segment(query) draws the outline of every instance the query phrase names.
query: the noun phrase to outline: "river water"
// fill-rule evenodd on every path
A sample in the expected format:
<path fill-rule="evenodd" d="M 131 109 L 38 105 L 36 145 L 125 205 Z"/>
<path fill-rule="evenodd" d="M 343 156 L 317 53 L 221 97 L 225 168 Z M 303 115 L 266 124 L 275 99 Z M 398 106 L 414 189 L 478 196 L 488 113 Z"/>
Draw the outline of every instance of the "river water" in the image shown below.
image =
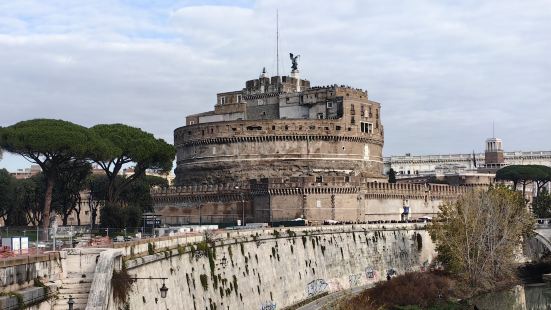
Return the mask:
<path fill-rule="evenodd" d="M 545 284 L 527 284 L 525 285 L 518 285 L 511 289 L 503 291 L 495 292 L 479 296 L 473 299 L 472 303 L 482 310 L 551 310 L 551 285 Z"/>

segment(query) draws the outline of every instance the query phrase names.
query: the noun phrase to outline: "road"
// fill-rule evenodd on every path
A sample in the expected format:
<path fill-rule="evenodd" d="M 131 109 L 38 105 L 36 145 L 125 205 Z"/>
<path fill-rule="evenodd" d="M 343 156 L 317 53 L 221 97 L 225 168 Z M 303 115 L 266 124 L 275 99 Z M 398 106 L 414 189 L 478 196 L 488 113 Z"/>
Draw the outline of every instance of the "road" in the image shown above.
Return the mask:
<path fill-rule="evenodd" d="M 373 283 L 368 285 L 360 286 L 345 290 L 335 292 L 315 300 L 310 303 L 303 306 L 296 310 L 316 310 L 321 309 L 325 306 L 330 304 L 347 295 L 351 297 L 359 293 L 368 288 L 373 287 Z"/>

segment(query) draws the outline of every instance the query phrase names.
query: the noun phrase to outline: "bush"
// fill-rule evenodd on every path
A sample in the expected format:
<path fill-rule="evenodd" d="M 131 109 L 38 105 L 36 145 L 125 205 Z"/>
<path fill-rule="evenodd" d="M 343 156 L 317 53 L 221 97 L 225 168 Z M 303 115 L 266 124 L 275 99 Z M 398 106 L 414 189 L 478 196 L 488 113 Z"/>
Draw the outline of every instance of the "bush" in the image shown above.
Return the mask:
<path fill-rule="evenodd" d="M 118 271 L 114 270 L 113 275 L 111 281 L 113 293 L 114 300 L 119 303 L 125 303 L 127 299 L 129 293 L 132 289 L 132 285 L 133 281 L 125 268 L 121 269 L 123 270 Z"/>
<path fill-rule="evenodd" d="M 416 309 L 404 307 L 406 306 L 418 306 L 423 309 L 442 304 L 447 304 L 447 301 L 451 296 L 452 281 L 444 275 L 437 273 L 426 273 L 414 272 L 398 276 L 388 281 L 379 282 L 374 288 L 369 289 L 354 297 L 339 304 L 336 309 L 340 310 L 349 309 L 377 309 L 381 308 L 408 309 Z"/>
<path fill-rule="evenodd" d="M 111 204 L 101 208 L 100 210 L 101 218 L 101 226 L 104 227 L 122 228 L 123 227 L 138 227 L 142 225 L 142 210 L 139 206 L 131 205 L 124 207 L 115 204 Z"/>
<path fill-rule="evenodd" d="M 149 255 L 153 255 L 155 252 L 155 245 L 149 242 L 148 245 L 148 253 Z"/>

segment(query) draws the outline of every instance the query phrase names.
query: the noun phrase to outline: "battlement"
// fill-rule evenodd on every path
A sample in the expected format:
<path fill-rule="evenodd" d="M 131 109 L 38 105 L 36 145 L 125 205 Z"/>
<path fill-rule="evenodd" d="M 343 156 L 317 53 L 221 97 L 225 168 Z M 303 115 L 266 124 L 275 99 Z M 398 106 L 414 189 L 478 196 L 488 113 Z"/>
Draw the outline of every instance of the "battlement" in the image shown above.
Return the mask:
<path fill-rule="evenodd" d="M 208 184 L 151 189 L 151 195 L 155 201 L 164 197 L 196 197 L 208 195 L 222 195 L 246 193 L 253 196 L 257 195 L 301 195 L 324 194 L 341 194 L 345 193 L 362 194 L 369 198 L 375 198 L 379 199 L 400 197 L 406 199 L 410 198 L 429 197 L 442 199 L 451 198 L 456 198 L 460 195 L 477 188 L 476 186 L 453 186 L 442 184 L 413 184 L 369 182 L 357 177 L 324 177 L 321 179 L 313 177 L 277 178 L 254 180 L 247 182 L 231 182 L 223 184 Z"/>
<path fill-rule="evenodd" d="M 376 128 L 370 132 L 362 131 L 360 124 L 349 124 L 344 121 L 338 120 L 281 120 L 244 120 L 196 124 L 178 128 L 174 131 L 175 144 L 178 145 L 210 140 L 221 141 L 221 139 L 244 140 L 254 137 L 263 138 L 260 140 L 280 139 L 299 140 L 312 139 L 316 139 L 316 136 L 346 140 L 352 140 L 360 138 L 382 145 L 383 141 L 383 135 L 382 128 Z"/>

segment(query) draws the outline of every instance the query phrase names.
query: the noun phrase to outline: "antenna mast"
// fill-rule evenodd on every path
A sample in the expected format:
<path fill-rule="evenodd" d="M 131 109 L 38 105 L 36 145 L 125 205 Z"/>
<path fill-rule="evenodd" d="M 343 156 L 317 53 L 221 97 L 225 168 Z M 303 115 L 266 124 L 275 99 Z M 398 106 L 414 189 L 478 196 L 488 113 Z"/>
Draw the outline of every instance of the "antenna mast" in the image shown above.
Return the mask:
<path fill-rule="evenodd" d="M 278 92 L 279 90 L 279 49 L 279 32 L 278 13 L 278 8 L 276 11 L 276 74 L 278 78 Z"/>

